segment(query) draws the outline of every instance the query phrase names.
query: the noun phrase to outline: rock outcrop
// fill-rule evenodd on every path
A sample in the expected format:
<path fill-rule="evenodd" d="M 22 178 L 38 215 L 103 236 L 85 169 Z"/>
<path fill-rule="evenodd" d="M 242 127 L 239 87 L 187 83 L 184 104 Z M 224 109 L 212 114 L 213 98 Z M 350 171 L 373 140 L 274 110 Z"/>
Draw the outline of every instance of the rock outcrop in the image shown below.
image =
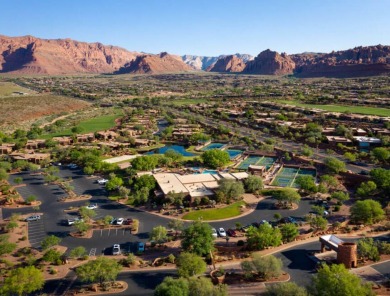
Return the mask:
<path fill-rule="evenodd" d="M 295 63 L 288 55 L 284 53 L 280 54 L 274 51 L 267 49 L 259 54 L 253 61 L 249 61 L 246 65 L 245 69 L 242 72 L 250 74 L 275 75 L 279 75 L 292 74 L 295 68 Z"/>
<path fill-rule="evenodd" d="M 165 52 L 156 55 L 148 54 L 139 56 L 133 61 L 125 65 L 116 72 L 114 73 L 119 74 L 131 73 L 134 74 L 158 74 L 165 73 L 186 72 L 194 70 L 190 66 L 184 63 L 179 56 L 171 55 Z"/>
<path fill-rule="evenodd" d="M 183 62 L 192 67 L 193 69 L 198 70 L 209 71 L 206 69 L 211 69 L 214 64 L 219 60 L 224 58 L 228 56 L 229 55 L 221 55 L 217 57 L 198 56 L 194 55 L 183 55 L 182 58 Z M 252 56 L 248 54 L 241 54 L 237 53 L 232 56 L 234 56 L 241 59 L 245 63 L 251 60 L 253 60 L 253 56 Z"/>
<path fill-rule="evenodd" d="M 234 55 L 231 55 L 218 59 L 218 61 L 207 69 L 207 71 L 214 72 L 242 72 L 246 66 L 243 60 Z"/>
<path fill-rule="evenodd" d="M 31 36 L 17 37 L 0 36 L 0 72 L 8 72 L 30 74 L 61 74 L 84 73 L 110 73 L 117 70 L 126 63 L 134 60 L 140 53 L 131 52 L 119 47 L 113 46 L 107 46 L 100 43 L 90 43 L 80 42 L 69 39 L 58 39 L 54 40 L 42 39 Z"/>
<path fill-rule="evenodd" d="M 358 47 L 343 51 L 332 52 L 327 54 L 302 54 L 290 55 L 296 64 L 295 75 L 299 77 L 346 77 L 369 76 L 379 75 L 383 74 L 390 73 L 390 46 L 376 45 L 378 46 Z"/>

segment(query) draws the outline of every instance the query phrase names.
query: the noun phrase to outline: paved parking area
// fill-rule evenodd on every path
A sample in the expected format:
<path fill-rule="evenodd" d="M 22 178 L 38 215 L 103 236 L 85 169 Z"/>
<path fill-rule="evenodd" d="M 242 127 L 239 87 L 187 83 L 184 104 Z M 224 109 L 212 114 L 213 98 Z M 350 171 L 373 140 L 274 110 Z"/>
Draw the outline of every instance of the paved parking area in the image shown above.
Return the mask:
<path fill-rule="evenodd" d="M 28 236 L 30 243 L 32 247 L 36 248 L 40 247 L 41 243 L 46 236 L 47 236 L 46 231 L 44 225 L 44 216 L 41 216 L 41 219 L 36 221 L 32 221 L 28 222 Z"/>

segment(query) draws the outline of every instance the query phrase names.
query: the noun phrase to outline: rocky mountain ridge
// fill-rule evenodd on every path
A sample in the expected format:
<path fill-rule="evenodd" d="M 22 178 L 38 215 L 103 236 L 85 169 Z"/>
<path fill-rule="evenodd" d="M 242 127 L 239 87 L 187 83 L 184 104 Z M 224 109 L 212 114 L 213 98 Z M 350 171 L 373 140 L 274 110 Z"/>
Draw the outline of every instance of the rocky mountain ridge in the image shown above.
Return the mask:
<path fill-rule="evenodd" d="M 0 73 L 8 72 L 28 74 L 49 74 L 53 75 L 58 74 L 89 73 L 110 73 L 117 70 L 126 63 L 136 58 L 138 52 L 131 52 L 120 47 L 104 45 L 100 43 L 91 43 L 81 42 L 69 39 L 42 39 L 31 36 L 15 37 L 0 36 Z"/>
<path fill-rule="evenodd" d="M 246 54 L 222 55 L 218 57 L 209 57 L 186 55 L 181 57 L 164 53 L 155 55 L 129 51 L 119 47 L 94 43 L 81 42 L 70 39 L 42 39 L 31 36 L 15 37 L 0 36 L 0 73 L 39 74 L 55 75 L 60 74 L 95 73 L 120 73 L 155 74 L 193 71 L 194 69 L 221 72 L 229 72 L 266 75 L 294 75 L 298 77 L 347 77 L 381 75 L 390 73 L 390 46 L 379 45 L 362 47 L 328 53 L 314 53 L 308 52 L 290 55 L 269 50 L 262 51 L 256 58 Z"/>

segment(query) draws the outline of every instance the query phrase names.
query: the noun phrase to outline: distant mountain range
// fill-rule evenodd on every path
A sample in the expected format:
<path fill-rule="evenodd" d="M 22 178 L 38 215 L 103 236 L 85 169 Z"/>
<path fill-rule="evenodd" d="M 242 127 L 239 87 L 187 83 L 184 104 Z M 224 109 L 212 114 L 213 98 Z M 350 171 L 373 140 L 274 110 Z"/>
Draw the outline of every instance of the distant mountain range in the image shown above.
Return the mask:
<path fill-rule="evenodd" d="M 17 37 L 9 37 L 0 35 L 0 73 L 35 74 L 46 74 L 50 75 L 61 74 L 94 73 L 110 73 L 121 74 L 125 73 L 142 74 L 152 74 L 197 71 L 226 72 L 267 75 L 294 75 L 298 77 L 350 77 L 390 74 L 390 46 L 376 45 L 378 46 L 358 47 L 342 51 L 327 53 L 314 53 L 308 52 L 290 55 L 269 50 L 262 51 L 256 58 L 246 54 L 223 55 L 216 57 L 185 55 L 181 57 L 166 53 L 156 54 L 148 54 L 129 51 L 120 47 L 104 45 L 100 43 L 88 43 L 67 39 L 42 39 L 31 36 Z"/>

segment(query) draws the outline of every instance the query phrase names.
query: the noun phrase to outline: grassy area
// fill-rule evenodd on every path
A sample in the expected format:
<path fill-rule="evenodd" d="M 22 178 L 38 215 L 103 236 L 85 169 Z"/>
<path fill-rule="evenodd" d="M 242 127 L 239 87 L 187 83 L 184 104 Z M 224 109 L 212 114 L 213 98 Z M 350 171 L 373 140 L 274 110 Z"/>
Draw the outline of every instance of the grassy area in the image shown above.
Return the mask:
<path fill-rule="evenodd" d="M 93 118 L 81 122 L 76 126 L 82 128 L 82 133 L 93 133 L 99 131 L 110 129 L 116 125 L 115 120 L 120 117 L 123 116 L 123 111 L 119 110 L 114 114 L 108 115 L 104 115 Z M 67 136 L 72 135 L 71 129 L 70 128 L 60 132 L 49 134 L 43 135 L 42 139 L 43 138 L 50 138 L 58 136 Z"/>
<path fill-rule="evenodd" d="M 13 83 L 9 82 L 0 82 L 0 96 L 19 96 L 18 94 L 14 94 L 14 92 L 21 92 L 30 94 L 35 94 L 36 92 L 26 88 L 24 88 Z"/>
<path fill-rule="evenodd" d="M 164 147 L 166 145 L 162 143 L 160 143 L 155 145 L 150 146 L 137 149 L 137 152 L 145 152 L 153 150 Z"/>
<path fill-rule="evenodd" d="M 223 208 L 217 209 L 211 209 L 194 211 L 187 214 L 182 217 L 183 219 L 192 220 L 219 220 L 234 217 L 240 215 L 241 213 L 240 207 L 246 203 L 244 201 L 240 201 L 232 204 Z"/>
<path fill-rule="evenodd" d="M 386 116 L 384 117 L 390 116 L 390 109 L 382 108 L 371 107 L 359 106 L 354 106 L 332 105 L 323 105 L 309 104 L 299 103 L 298 101 L 280 100 L 282 101 L 277 101 L 279 102 L 300 107 L 309 108 L 315 108 L 320 109 L 331 112 L 349 112 L 359 114 L 367 115 Z"/>

